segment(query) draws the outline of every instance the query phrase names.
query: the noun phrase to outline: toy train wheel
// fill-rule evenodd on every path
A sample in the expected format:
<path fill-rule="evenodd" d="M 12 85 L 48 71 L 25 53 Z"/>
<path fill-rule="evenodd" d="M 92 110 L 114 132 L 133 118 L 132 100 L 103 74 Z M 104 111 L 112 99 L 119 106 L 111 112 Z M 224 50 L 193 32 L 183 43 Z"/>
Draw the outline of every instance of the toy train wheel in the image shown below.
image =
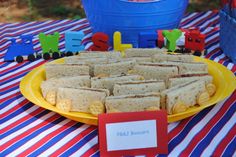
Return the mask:
<path fill-rule="evenodd" d="M 56 59 L 60 58 L 60 54 L 58 52 L 54 52 L 52 55 L 53 60 L 54 59 Z"/>
<path fill-rule="evenodd" d="M 37 59 L 41 59 L 42 57 L 42 55 L 41 54 L 37 54 L 36 57 Z"/>
<path fill-rule="evenodd" d="M 202 56 L 202 52 L 200 51 L 196 51 L 192 54 L 195 56 L 200 56 L 198 57 Z"/>
<path fill-rule="evenodd" d="M 73 53 L 72 52 L 68 52 L 67 51 L 66 56 L 73 56 Z"/>
<path fill-rule="evenodd" d="M 22 63 L 24 60 L 22 56 L 17 56 L 16 59 L 17 64 L 18 63 Z"/>
<path fill-rule="evenodd" d="M 184 49 L 184 53 L 191 53 L 191 50 L 189 49 Z"/>
<path fill-rule="evenodd" d="M 60 52 L 60 57 L 65 57 L 66 54 L 64 52 Z"/>
<path fill-rule="evenodd" d="M 33 54 L 29 54 L 31 55 L 28 55 L 28 59 L 31 63 L 32 62 L 36 60 L 36 58 Z"/>
<path fill-rule="evenodd" d="M 177 50 L 176 48 L 175 53 L 181 53 L 181 54 L 185 53 L 185 50 L 182 48 L 178 49 Z"/>
<path fill-rule="evenodd" d="M 48 60 L 50 59 L 50 54 L 48 53 L 44 53 L 43 55 L 43 59 Z"/>

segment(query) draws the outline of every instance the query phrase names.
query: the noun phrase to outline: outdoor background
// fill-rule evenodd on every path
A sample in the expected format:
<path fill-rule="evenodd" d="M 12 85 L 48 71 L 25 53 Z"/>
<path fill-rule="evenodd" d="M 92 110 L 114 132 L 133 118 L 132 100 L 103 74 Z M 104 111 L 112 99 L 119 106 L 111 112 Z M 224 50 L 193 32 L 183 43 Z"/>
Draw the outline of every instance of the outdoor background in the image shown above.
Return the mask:
<path fill-rule="evenodd" d="M 30 21 L 41 20 L 39 21 L 50 19 L 67 19 L 65 18 L 74 19 L 79 19 L 85 17 L 82 6 L 80 0 L 0 0 L 0 22 L 5 23 L 11 22 L 26 21 Z M 190 0 L 190 4 L 188 8 L 187 12 L 196 12 L 212 10 L 219 9 L 220 5 L 219 0 Z"/>

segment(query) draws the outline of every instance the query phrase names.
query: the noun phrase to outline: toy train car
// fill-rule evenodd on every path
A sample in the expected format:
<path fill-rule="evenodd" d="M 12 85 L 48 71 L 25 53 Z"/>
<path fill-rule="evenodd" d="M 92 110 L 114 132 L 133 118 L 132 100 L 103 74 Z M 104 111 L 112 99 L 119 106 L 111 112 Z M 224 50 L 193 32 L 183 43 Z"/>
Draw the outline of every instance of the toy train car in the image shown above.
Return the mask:
<path fill-rule="evenodd" d="M 175 52 L 180 53 L 190 53 L 196 56 L 199 56 L 206 55 L 207 51 L 205 49 L 205 35 L 200 33 L 200 31 L 198 30 L 190 30 L 185 33 L 185 42 L 183 46 L 177 46 L 180 48 L 175 51 Z"/>
<path fill-rule="evenodd" d="M 52 51 L 51 49 L 48 51 L 43 51 L 43 52 L 39 54 L 36 52 L 35 51 L 33 47 L 33 36 L 29 35 L 22 35 L 21 37 L 20 35 L 21 42 L 16 42 L 16 39 L 11 39 L 11 44 L 8 49 L 8 50 L 5 55 L 4 58 L 5 61 L 15 61 L 19 63 L 21 63 L 25 60 L 31 61 L 32 62 L 36 60 L 37 59 L 44 58 L 42 59 L 49 60 L 50 58 L 57 59 L 66 56 L 71 56 L 79 53 L 67 52 L 65 53 L 58 51 L 58 48 L 57 49 L 57 51 Z"/>
<path fill-rule="evenodd" d="M 83 37 L 84 39 L 84 32 L 65 32 L 65 46 L 66 52 L 64 53 L 59 51 L 59 40 L 60 36 L 58 32 L 56 32 L 52 35 L 46 35 L 43 33 L 39 33 L 39 40 L 41 44 L 42 49 L 42 53 L 39 54 L 34 51 L 33 44 L 33 36 L 29 35 L 23 35 L 20 37 L 22 41 L 17 43 L 15 39 L 11 39 L 12 44 L 10 45 L 6 54 L 5 53 L 4 61 L 17 61 L 19 64 L 25 60 L 34 61 L 39 58 L 42 58 L 46 60 L 51 59 L 49 58 L 56 59 L 66 56 L 71 56 L 75 54 L 84 49 L 82 42 Z M 167 50 L 169 46 L 171 52 L 174 51 L 177 53 L 190 53 L 197 56 L 201 56 L 206 54 L 205 47 L 205 35 L 200 33 L 200 31 L 195 29 L 193 30 L 183 30 L 181 31 L 176 29 L 171 31 L 165 31 L 165 33 L 159 33 L 162 31 L 158 31 L 158 35 L 154 33 L 154 34 L 145 33 L 140 36 L 141 45 L 138 46 L 141 48 L 148 48 L 157 46 L 161 49 L 164 45 L 164 35 L 167 41 Z M 108 50 L 109 46 L 107 42 L 108 40 L 108 36 L 101 32 L 93 34 L 92 40 L 95 46 L 93 46 L 92 51 L 96 50 L 101 51 Z M 115 44 L 120 44 L 121 38 L 121 34 L 119 37 L 119 42 L 114 42 L 114 49 L 117 50 Z M 182 40 L 182 45 L 177 44 L 177 50 L 176 48 L 176 39 Z M 178 36 L 175 35 L 175 32 L 178 33 Z M 185 35 L 181 34 L 185 31 Z M 132 45 L 128 46 L 132 48 Z M 170 40 L 174 38 L 175 40 Z M 168 34 L 167 36 L 164 34 Z"/>

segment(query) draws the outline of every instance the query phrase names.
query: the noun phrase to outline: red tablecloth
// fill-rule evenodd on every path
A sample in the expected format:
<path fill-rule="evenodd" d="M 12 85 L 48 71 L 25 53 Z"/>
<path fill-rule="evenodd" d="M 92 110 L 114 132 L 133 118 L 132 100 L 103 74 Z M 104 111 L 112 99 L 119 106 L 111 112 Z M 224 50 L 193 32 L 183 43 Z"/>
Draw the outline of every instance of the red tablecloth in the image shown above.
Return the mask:
<path fill-rule="evenodd" d="M 37 35 L 41 32 L 50 33 L 57 31 L 61 33 L 60 44 L 60 50 L 64 51 L 64 32 L 68 30 L 83 30 L 87 35 L 84 41 L 86 48 L 90 47 L 91 30 L 86 19 L 80 20 L 67 20 L 23 23 L 0 24 L 0 146 L 0 156 L 57 156 L 99 156 L 97 131 L 97 127 L 75 122 L 65 118 L 55 113 L 46 110 L 31 103 L 22 96 L 19 90 L 19 83 L 24 76 L 32 69 L 46 62 L 42 59 L 34 62 L 25 62 L 21 64 L 4 62 L 3 58 L 10 43 L 8 39 L 24 34 L 34 34 L 34 47 L 37 52 L 41 52 L 41 50 Z M 236 156 L 236 91 L 230 97 L 214 106 L 206 109 L 194 116 L 178 122 L 169 124 L 168 126 L 169 150 L 169 156 L 226 156 Z M 208 53 L 206 57 L 224 65 L 236 74 L 236 66 L 223 54 L 219 48 L 219 18 L 218 13 L 209 11 L 210 12 L 188 14 L 183 18 L 181 28 L 197 27 L 208 36 L 206 40 Z"/>

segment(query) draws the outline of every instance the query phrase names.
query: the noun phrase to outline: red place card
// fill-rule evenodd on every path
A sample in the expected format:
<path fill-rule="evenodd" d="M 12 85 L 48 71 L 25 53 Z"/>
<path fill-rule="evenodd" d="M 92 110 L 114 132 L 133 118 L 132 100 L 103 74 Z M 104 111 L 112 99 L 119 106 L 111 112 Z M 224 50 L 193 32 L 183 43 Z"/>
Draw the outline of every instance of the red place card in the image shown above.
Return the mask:
<path fill-rule="evenodd" d="M 143 112 L 118 113 L 107 114 L 103 114 L 99 115 L 99 141 L 100 155 L 103 157 L 109 157 L 132 156 L 139 155 L 154 156 L 158 154 L 167 154 L 168 152 L 167 124 L 167 115 L 166 111 L 152 111 L 148 112 Z"/>

